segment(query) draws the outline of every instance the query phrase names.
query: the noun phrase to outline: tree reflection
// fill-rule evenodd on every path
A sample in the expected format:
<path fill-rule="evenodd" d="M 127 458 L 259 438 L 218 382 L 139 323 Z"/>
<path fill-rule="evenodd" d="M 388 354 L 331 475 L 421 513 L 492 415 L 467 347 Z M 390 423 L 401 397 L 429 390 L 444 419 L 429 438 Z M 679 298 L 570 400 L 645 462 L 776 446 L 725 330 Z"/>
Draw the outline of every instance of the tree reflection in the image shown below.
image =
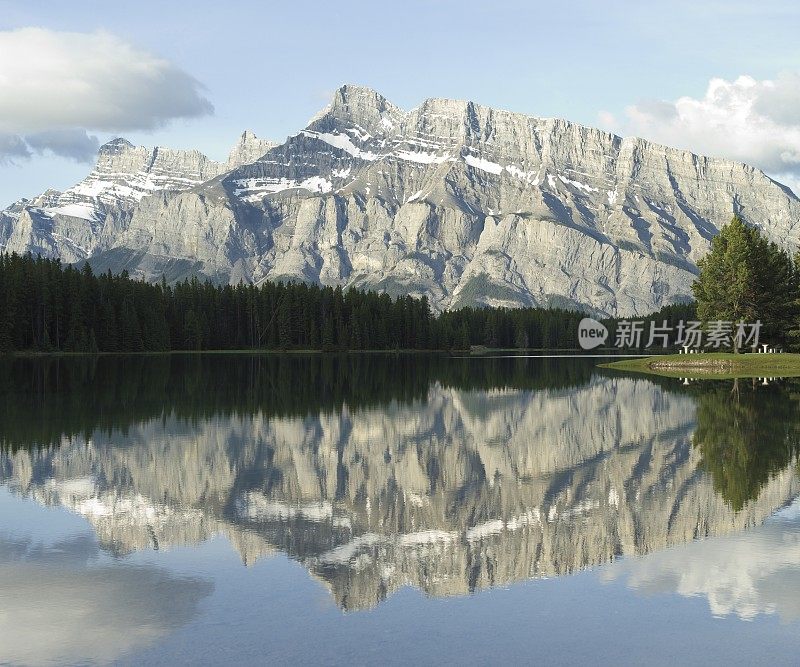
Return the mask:
<path fill-rule="evenodd" d="M 738 380 L 733 383 L 705 383 L 695 392 L 697 400 L 697 427 L 693 437 L 693 444 L 701 453 L 701 467 L 712 476 L 715 490 L 736 510 L 740 510 L 748 501 L 756 499 L 765 483 L 773 476 L 794 462 L 800 450 L 800 419 L 798 383 L 788 380 L 766 386 L 747 380 Z"/>
<path fill-rule="evenodd" d="M 339 413 L 346 406 L 349 410 L 424 400 L 433 384 L 462 389 L 554 389 L 581 386 L 590 380 L 595 365 L 592 359 L 474 358 L 455 358 L 442 354 L 373 354 L 342 355 L 314 354 L 188 354 L 87 356 L 31 358 L 0 358 L 0 448 L 13 449 L 21 447 L 58 445 L 64 437 L 84 436 L 87 440 L 93 431 L 125 430 L 146 420 L 171 414 L 190 421 L 211 417 L 260 414 L 269 417 L 303 416 L 315 412 Z"/>

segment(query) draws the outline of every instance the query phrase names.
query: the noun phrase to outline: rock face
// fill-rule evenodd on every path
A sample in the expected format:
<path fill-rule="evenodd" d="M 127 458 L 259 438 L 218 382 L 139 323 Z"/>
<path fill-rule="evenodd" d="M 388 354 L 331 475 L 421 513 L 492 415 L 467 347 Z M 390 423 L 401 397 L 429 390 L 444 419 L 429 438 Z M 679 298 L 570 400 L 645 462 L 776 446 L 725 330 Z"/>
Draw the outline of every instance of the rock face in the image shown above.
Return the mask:
<path fill-rule="evenodd" d="M 670 392 L 644 379 L 598 376 L 574 389 L 464 391 L 432 385 L 425 400 L 366 409 L 315 412 L 296 418 L 232 415 L 179 419 L 170 412 L 119 431 L 98 429 L 87 437 L 68 438 L 58 447 L 0 453 L 0 481 L 13 491 L 79 513 L 91 522 L 103 547 L 117 553 L 195 543 L 217 534 L 226 534 L 247 565 L 278 550 L 288 554 L 327 584 L 342 609 L 371 608 L 401 586 L 414 585 L 432 595 L 454 595 L 531 578 L 564 574 L 624 556 L 637 556 L 709 536 L 730 534 L 758 524 L 800 492 L 793 464 L 771 476 L 757 497 L 736 513 L 715 491 L 713 480 L 698 468 L 700 455 L 691 443 L 695 414 L 695 398 Z"/>
<path fill-rule="evenodd" d="M 73 223 L 56 214 L 56 232 L 32 207 L 2 224 L 13 229 L 8 249 L 35 248 L 70 259 L 87 257 L 101 268 L 124 268 L 152 280 L 173 279 L 196 273 L 224 282 L 288 279 L 375 289 L 394 294 L 427 295 L 437 311 L 467 305 L 581 307 L 601 314 L 638 315 L 689 298 L 697 260 L 707 252 L 710 240 L 735 212 L 792 251 L 800 241 L 800 199 L 757 169 L 727 160 L 706 158 L 632 138 L 625 138 L 558 119 L 541 119 L 454 100 L 428 99 L 413 111 L 402 111 L 371 89 L 346 85 L 336 92 L 332 103 L 302 131 L 273 148 L 245 133 L 222 174 L 194 156 L 178 182 L 136 188 L 139 202 L 120 213 L 106 211 L 103 221 Z M 65 199 L 61 206 L 79 206 L 83 200 Z"/>

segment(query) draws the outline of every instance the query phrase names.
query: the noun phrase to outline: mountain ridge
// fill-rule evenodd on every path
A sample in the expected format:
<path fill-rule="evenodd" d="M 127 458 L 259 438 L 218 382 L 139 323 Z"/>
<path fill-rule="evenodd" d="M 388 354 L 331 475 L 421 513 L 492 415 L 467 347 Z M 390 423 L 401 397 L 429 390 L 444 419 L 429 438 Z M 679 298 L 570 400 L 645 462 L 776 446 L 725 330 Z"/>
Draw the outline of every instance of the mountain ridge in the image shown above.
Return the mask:
<path fill-rule="evenodd" d="M 490 108 L 473 102 L 430 98 L 408 112 L 400 109 L 370 87 L 343 85 L 305 128 L 275 146 L 243 133 L 240 144 L 250 142 L 250 148 L 236 146 L 227 163 L 206 171 L 196 156 L 180 167 L 188 167 L 193 177 L 152 188 L 134 202 L 119 198 L 93 226 L 56 213 L 49 223 L 24 208 L 12 219 L 13 212 L 0 214 L 0 242 L 9 250 L 43 250 L 69 261 L 86 260 L 101 269 L 122 269 L 154 281 L 167 272 L 168 280 L 199 274 L 219 282 L 296 280 L 428 297 L 435 311 L 466 306 L 568 306 L 604 315 L 644 314 L 669 303 L 689 300 L 697 261 L 708 249 L 709 241 L 735 212 L 761 228 L 771 239 L 794 251 L 800 243 L 800 199 L 759 170 L 727 159 L 707 158 L 637 138 L 625 138 L 558 118 L 542 118 Z M 235 151 L 240 164 L 231 167 Z"/>

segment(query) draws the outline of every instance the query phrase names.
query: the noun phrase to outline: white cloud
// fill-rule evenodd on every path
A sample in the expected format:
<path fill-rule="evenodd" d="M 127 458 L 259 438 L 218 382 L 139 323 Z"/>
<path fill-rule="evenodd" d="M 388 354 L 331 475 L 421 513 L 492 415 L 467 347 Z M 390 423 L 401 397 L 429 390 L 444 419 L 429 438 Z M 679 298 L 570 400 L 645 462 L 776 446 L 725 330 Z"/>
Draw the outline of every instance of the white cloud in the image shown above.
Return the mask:
<path fill-rule="evenodd" d="M 639 136 L 668 145 L 706 155 L 724 157 L 754 165 L 799 192 L 800 178 L 800 73 L 784 73 L 774 80 L 757 80 L 748 76 L 741 76 L 732 82 L 717 77 L 711 80 L 703 98 L 682 97 L 675 101 L 645 101 L 626 108 L 624 119 L 620 120 L 605 112 L 600 115 L 601 123 L 619 133 Z"/>
<path fill-rule="evenodd" d="M 116 132 L 156 129 L 173 119 L 196 117 L 213 113 L 213 107 L 203 94 L 201 83 L 173 64 L 154 55 L 137 49 L 108 33 L 82 33 L 60 32 L 37 28 L 0 32 L 0 159 L 29 157 L 31 153 L 47 151 L 76 159 L 85 159 L 92 140 L 85 130 Z"/>
<path fill-rule="evenodd" d="M 23 138 L 17 135 L 0 133 L 0 165 L 8 162 L 12 162 L 16 159 L 25 159 L 31 157 L 31 151 Z"/>

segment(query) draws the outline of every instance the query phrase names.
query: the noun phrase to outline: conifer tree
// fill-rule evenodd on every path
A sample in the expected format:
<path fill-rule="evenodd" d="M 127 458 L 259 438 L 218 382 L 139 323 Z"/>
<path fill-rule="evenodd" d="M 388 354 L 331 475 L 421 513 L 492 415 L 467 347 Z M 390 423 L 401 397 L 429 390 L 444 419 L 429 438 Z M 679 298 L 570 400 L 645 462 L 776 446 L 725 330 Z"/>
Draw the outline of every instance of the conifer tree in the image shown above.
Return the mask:
<path fill-rule="evenodd" d="M 698 303 L 698 315 L 703 321 L 718 320 L 728 320 L 735 321 L 752 319 L 754 315 L 748 295 L 754 278 L 752 234 L 739 216 L 734 216 L 731 222 L 722 228 L 719 234 L 711 240 L 711 252 L 698 261 L 699 275 L 692 287 L 694 295 Z"/>
<path fill-rule="evenodd" d="M 796 313 L 797 273 L 789 255 L 775 244 L 768 242 L 756 228 L 747 226 L 739 216 L 735 216 L 712 241 L 710 252 L 698 262 L 699 274 L 692 287 L 697 303 L 697 316 L 705 322 L 720 320 L 724 321 L 752 323 L 762 321 L 762 336 L 774 342 L 784 342 Z"/>

